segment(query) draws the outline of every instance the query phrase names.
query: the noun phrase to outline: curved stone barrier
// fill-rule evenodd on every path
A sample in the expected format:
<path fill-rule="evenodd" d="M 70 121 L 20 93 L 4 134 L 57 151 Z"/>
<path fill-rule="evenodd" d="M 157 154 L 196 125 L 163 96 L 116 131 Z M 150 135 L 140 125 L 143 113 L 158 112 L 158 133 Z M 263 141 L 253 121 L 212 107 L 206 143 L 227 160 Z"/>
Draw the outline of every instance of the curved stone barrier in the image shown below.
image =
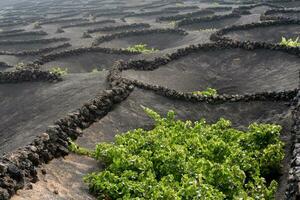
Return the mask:
<path fill-rule="evenodd" d="M 116 21 L 114 20 L 101 20 L 103 21 L 89 22 L 85 22 L 81 23 L 73 24 L 62 26 L 60 27 L 64 29 L 65 28 L 80 27 L 91 26 L 95 25 L 99 25 L 109 23 L 116 23 Z"/>
<path fill-rule="evenodd" d="M 14 67 L 4 62 L 0 62 L 0 68 L 11 68 Z"/>
<path fill-rule="evenodd" d="M 179 6 L 175 7 L 169 7 L 162 9 L 165 11 L 182 11 L 195 9 L 199 9 L 199 6 Z"/>
<path fill-rule="evenodd" d="M 72 45 L 69 43 L 63 43 L 65 44 L 58 45 L 53 47 L 43 48 L 37 50 L 27 51 L 12 52 L 6 51 L 0 51 L 0 55 L 5 55 L 22 56 L 26 56 L 33 55 L 31 56 L 39 55 L 44 53 L 48 53 L 58 49 L 70 47 Z"/>
<path fill-rule="evenodd" d="M 99 47 L 90 47 L 86 48 L 80 48 L 69 50 L 64 51 L 56 53 L 45 55 L 33 62 L 38 65 L 42 65 L 48 62 L 61 58 L 72 56 L 77 56 L 86 53 L 93 52 L 97 53 L 116 54 L 136 55 L 139 54 L 139 53 L 127 51 L 127 50 L 103 48 Z"/>
<path fill-rule="evenodd" d="M 289 20 L 293 19 L 298 20 L 300 19 L 300 10 L 298 9 L 270 9 L 272 10 L 268 10 L 263 14 L 262 14 L 260 18 L 262 21 L 265 20 L 278 20 L 276 21 L 285 20 Z M 299 17 L 295 17 L 283 16 L 281 16 L 285 14 L 292 14 L 299 15 Z"/>
<path fill-rule="evenodd" d="M 240 15 L 235 13 L 230 13 L 232 14 L 222 15 L 217 15 L 211 16 L 200 18 L 195 18 L 185 19 L 180 21 L 176 23 L 176 27 L 181 27 L 187 25 L 195 24 L 197 23 L 206 22 L 217 21 L 223 19 L 238 18 L 242 17 Z"/>
<path fill-rule="evenodd" d="M 121 30 L 129 28 L 150 28 L 150 25 L 146 23 L 132 23 L 134 24 L 124 25 L 114 26 L 110 26 L 102 27 L 93 29 L 89 29 L 88 28 L 87 33 L 89 33 L 104 32 Z"/>
<path fill-rule="evenodd" d="M 104 17 L 115 16 L 126 15 L 124 16 L 128 15 L 136 14 L 133 12 L 123 12 L 117 11 L 115 12 L 101 13 L 93 15 L 96 17 Z"/>
<path fill-rule="evenodd" d="M 49 35 L 46 32 L 42 31 L 30 31 L 26 32 L 18 32 L 14 33 L 0 34 L 0 39 L 3 38 L 10 37 L 25 36 L 42 36 Z"/>
<path fill-rule="evenodd" d="M 63 42 L 71 40 L 68 38 L 47 38 L 49 39 L 44 39 L 28 40 L 0 40 L 0 45 L 7 45 L 24 44 L 46 44 L 58 42 Z"/>
<path fill-rule="evenodd" d="M 38 23 L 41 25 L 49 24 L 62 23 L 69 23 L 69 22 L 71 23 L 75 21 L 88 21 L 88 19 L 80 18 L 74 18 L 70 19 L 60 19 L 50 20 L 46 20 Z"/>
<path fill-rule="evenodd" d="M 172 33 L 181 35 L 185 35 L 189 34 L 185 31 L 180 29 L 147 29 L 143 30 L 129 31 L 102 36 L 101 36 L 95 39 L 92 45 L 95 46 L 96 46 L 104 42 L 110 41 L 114 39 L 123 38 L 123 37 L 143 35 L 147 34 L 162 33 Z"/>
<path fill-rule="evenodd" d="M 88 102 L 75 112 L 69 114 L 64 118 L 58 120 L 42 134 L 38 137 L 30 144 L 6 155 L 3 155 L 0 159 L 0 176 L 2 180 L 0 187 L 0 199 L 7 200 L 16 193 L 16 191 L 24 187 L 29 182 L 34 182 L 38 181 L 36 166 L 46 163 L 55 158 L 65 156 L 69 153 L 68 148 L 70 138 L 74 140 L 82 133 L 81 129 L 88 128 L 92 123 L 106 115 L 112 108 L 116 104 L 127 98 L 134 87 L 123 83 L 109 90 L 104 91 L 98 96 Z"/>
<path fill-rule="evenodd" d="M 7 34 L 18 33 L 23 32 L 26 30 L 24 29 L 14 29 L 12 30 L 1 31 L 0 34 L 1 35 Z"/>
<path fill-rule="evenodd" d="M 236 101 L 263 100 L 291 100 L 297 93 L 298 89 L 287 91 L 279 92 L 264 92 L 255 94 L 245 95 L 228 95 L 224 94 L 211 97 L 206 97 L 195 95 L 191 93 L 181 92 L 161 86 L 148 84 L 142 82 L 137 80 L 131 80 L 121 77 L 121 71 L 130 69 L 141 70 L 154 70 L 171 62 L 189 54 L 201 50 L 220 49 L 243 48 L 248 50 L 261 49 L 267 49 L 276 51 L 280 51 L 287 52 L 299 56 L 300 50 L 299 48 L 289 48 L 281 46 L 268 44 L 255 43 L 227 42 L 229 43 L 223 42 L 225 43 L 206 44 L 202 44 L 195 46 L 193 45 L 187 48 L 179 49 L 175 53 L 169 54 L 163 57 L 159 57 L 152 60 L 135 60 L 127 62 L 120 62 L 111 69 L 109 74 L 108 79 L 111 85 L 115 85 L 121 82 L 125 82 L 129 84 L 133 84 L 140 88 L 152 90 L 157 92 L 160 94 L 165 96 L 188 101 L 204 101 L 213 102 Z"/>
<path fill-rule="evenodd" d="M 232 31 L 248 30 L 249 29 L 260 27 L 267 27 L 277 25 L 300 25 L 300 20 L 280 19 L 282 20 L 274 21 L 265 21 L 257 23 L 246 24 L 240 25 L 235 25 L 221 29 L 211 35 L 210 39 L 214 41 L 233 41 L 235 40 L 224 36 L 226 34 Z"/>
<path fill-rule="evenodd" d="M 61 79 L 60 75 L 52 73 L 51 73 L 48 71 L 43 71 L 36 69 L 31 69 L 27 68 L 29 69 L 23 69 L 10 72 L 0 72 L 0 84 L 7 83 L 11 83 L 30 82 L 41 81 L 56 82 L 61 80 Z"/>
<path fill-rule="evenodd" d="M 173 15 L 169 16 L 164 16 L 157 18 L 157 21 L 176 21 L 184 19 L 187 19 L 199 16 L 200 15 L 213 15 L 214 13 L 214 11 L 212 10 L 205 9 L 197 11 L 184 14 Z"/>
<path fill-rule="evenodd" d="M 266 6 L 274 8 L 282 8 L 282 6 L 275 5 L 270 3 L 259 3 L 257 4 L 258 3 L 251 5 L 238 6 L 240 7 L 233 9 L 233 13 L 241 14 L 242 15 L 247 15 L 252 13 L 249 10 L 254 8 L 262 6 Z"/>

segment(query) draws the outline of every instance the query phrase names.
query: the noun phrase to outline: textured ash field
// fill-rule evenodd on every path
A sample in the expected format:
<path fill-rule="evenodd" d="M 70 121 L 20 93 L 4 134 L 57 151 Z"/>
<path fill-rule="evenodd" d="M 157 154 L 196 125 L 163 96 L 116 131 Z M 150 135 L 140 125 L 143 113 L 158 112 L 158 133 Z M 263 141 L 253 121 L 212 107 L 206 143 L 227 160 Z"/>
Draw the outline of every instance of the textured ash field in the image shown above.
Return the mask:
<path fill-rule="evenodd" d="M 54 153 L 47 147 L 38 153 L 38 163 L 31 162 L 29 157 L 21 161 L 33 171 L 22 169 L 18 156 L 35 148 L 33 141 L 59 122 L 84 110 L 85 118 L 82 127 L 72 127 L 68 120 L 64 128 L 80 129 L 81 134 L 77 141 L 80 145 L 92 149 L 96 143 L 103 141 L 113 141 L 114 135 L 136 128 L 150 129 L 154 124 L 143 112 L 141 105 L 151 108 L 164 115 L 170 108 L 176 111 L 179 119 L 197 120 L 205 117 L 209 123 L 223 117 L 231 120 L 236 128 L 245 129 L 250 123 L 257 122 L 276 123 L 283 126 L 281 138 L 286 143 L 283 167 L 276 199 L 280 200 L 285 199 L 285 193 L 290 190 L 289 174 L 295 155 L 293 155 L 296 134 L 292 112 L 296 109 L 291 104 L 294 96 L 290 97 L 288 92 L 299 88 L 300 49 L 284 49 L 276 47 L 282 36 L 288 37 L 296 37 L 300 35 L 300 10 L 286 11 L 288 9 L 300 9 L 300 1 L 277 2 L 271 0 L 263 4 L 254 0 L 247 3 L 237 3 L 233 0 L 221 0 L 216 3 L 205 1 L 184 0 L 180 1 L 166 0 L 126 0 L 87 1 L 67 0 L 63 1 L 25 0 L 21 2 L 0 3 L 0 154 L 16 165 L 24 179 L 11 183 L 5 179 L 0 187 L 0 195 L 7 191 L 13 200 L 35 199 L 67 200 L 74 199 L 78 200 L 95 199 L 89 192 L 82 180 L 84 174 L 103 167 L 88 157 L 80 157 L 71 153 L 62 158 L 66 150 L 60 149 Z M 108 108 L 87 109 L 88 104 L 104 94 L 111 94 L 118 81 L 129 83 L 132 91 L 128 91 L 128 97 L 120 91 L 111 99 L 107 100 Z M 54 66 L 68 69 L 68 74 L 62 77 L 62 81 L 50 81 L 38 79 L 33 69 L 43 71 L 51 70 Z M 216 88 L 224 101 L 196 99 L 189 96 L 190 92 L 203 90 L 209 87 Z M 125 50 L 128 46 L 143 43 L 157 50 L 148 54 L 131 53 Z M 21 65 L 28 74 L 22 77 L 15 75 Z M 64 140 L 50 144 L 55 146 L 66 144 Z M 273 24 L 267 18 L 279 21 Z M 198 11 L 209 10 L 206 14 Z M 233 26 L 229 31 L 221 31 Z M 126 66 L 118 70 L 117 66 Z M 198 50 L 196 45 L 203 45 Z M 207 45 L 217 43 L 214 47 Z"/>

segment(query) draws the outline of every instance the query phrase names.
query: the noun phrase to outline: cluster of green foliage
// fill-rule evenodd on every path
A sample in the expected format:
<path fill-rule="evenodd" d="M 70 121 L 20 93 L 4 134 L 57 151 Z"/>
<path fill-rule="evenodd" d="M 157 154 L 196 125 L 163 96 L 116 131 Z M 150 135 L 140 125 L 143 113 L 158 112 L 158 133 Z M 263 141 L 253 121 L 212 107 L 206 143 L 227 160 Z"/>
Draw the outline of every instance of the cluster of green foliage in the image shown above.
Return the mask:
<path fill-rule="evenodd" d="M 152 48 L 148 48 L 147 44 L 137 44 L 132 46 L 131 46 L 125 49 L 126 50 L 131 51 L 129 52 L 146 53 L 151 53 L 157 51 L 156 49 Z"/>
<path fill-rule="evenodd" d="M 175 114 L 171 110 L 165 119 L 152 110 L 145 108 L 146 113 L 155 120 L 155 128 L 148 131 L 141 129 L 130 131 L 122 135 L 117 135 L 114 143 L 98 143 L 92 154 L 94 158 L 106 164 L 106 170 L 89 174 L 84 178 L 91 192 L 97 195 L 98 199 L 123 199 L 127 200 L 136 199 L 152 199 L 157 200 L 161 199 L 184 200 L 198 199 L 203 200 L 247 200 L 273 200 L 278 183 L 274 180 L 267 184 L 264 177 L 270 178 L 271 173 L 280 169 L 280 164 L 284 156 L 283 145 L 279 138 L 281 127 L 276 125 L 268 124 L 251 124 L 246 131 L 237 130 L 231 127 L 231 122 L 222 118 L 214 124 L 207 124 L 204 119 L 196 122 L 175 120 Z"/>
<path fill-rule="evenodd" d="M 282 41 L 281 39 L 280 45 L 291 47 L 300 47 L 299 37 L 298 37 L 294 40 L 290 38 L 291 39 L 287 39 L 284 37 L 282 37 Z"/>
<path fill-rule="evenodd" d="M 68 73 L 68 69 L 66 68 L 64 69 L 60 67 L 54 67 L 49 70 L 51 72 L 49 73 L 60 75 L 60 76 L 65 75 Z"/>
<path fill-rule="evenodd" d="M 33 28 L 36 29 L 42 28 L 41 27 L 40 22 L 34 22 L 33 24 Z"/>
<path fill-rule="evenodd" d="M 176 3 L 175 5 L 176 7 L 180 7 L 184 6 L 184 3 Z"/>
<path fill-rule="evenodd" d="M 16 70 L 21 70 L 26 66 L 23 62 L 19 62 L 21 63 L 16 64 Z"/>
<path fill-rule="evenodd" d="M 85 148 L 81 147 L 80 147 L 75 143 L 71 140 L 69 140 L 69 149 L 70 151 L 79 155 L 81 155 L 92 156 L 93 154 L 93 152 Z"/>
<path fill-rule="evenodd" d="M 208 97 L 212 96 L 216 96 L 217 94 L 217 90 L 213 88 L 207 88 L 206 90 L 202 91 L 197 91 L 193 92 L 194 95 L 198 95 Z"/>
<path fill-rule="evenodd" d="M 169 25 L 173 27 L 176 27 L 176 21 L 172 21 L 168 23 L 170 24 Z"/>

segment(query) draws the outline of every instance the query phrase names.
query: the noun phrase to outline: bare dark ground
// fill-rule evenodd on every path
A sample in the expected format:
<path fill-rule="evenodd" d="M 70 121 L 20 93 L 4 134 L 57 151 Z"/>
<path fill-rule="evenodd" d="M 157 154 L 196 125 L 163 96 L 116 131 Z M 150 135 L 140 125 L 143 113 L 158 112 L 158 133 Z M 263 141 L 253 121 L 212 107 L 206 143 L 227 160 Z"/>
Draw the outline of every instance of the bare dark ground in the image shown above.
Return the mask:
<path fill-rule="evenodd" d="M 31 142 L 34 137 L 43 133 L 48 125 L 52 125 L 53 121 L 65 116 L 70 112 L 80 107 L 89 99 L 95 97 L 98 92 L 107 88 L 106 76 L 108 71 L 90 73 L 94 68 L 105 69 L 110 69 L 114 62 L 119 59 L 129 60 L 130 56 L 95 53 L 87 53 L 77 56 L 71 56 L 55 60 L 43 65 L 41 69 L 46 70 L 56 66 L 69 69 L 69 73 L 62 82 L 55 83 L 36 83 L 0 84 L 0 153 L 10 152 Z M 223 50 L 224 51 L 199 52 L 170 63 L 154 71 L 136 71 L 130 70 L 123 72 L 123 76 L 140 80 L 148 83 L 161 85 L 182 91 L 190 91 L 201 90 L 207 87 L 215 87 L 220 93 L 239 94 L 258 92 L 270 90 L 278 91 L 297 88 L 298 80 L 299 58 L 285 53 L 267 51 Z M 129 98 L 114 108 L 108 115 L 85 130 L 83 137 L 78 139 L 79 144 L 91 148 L 98 142 L 105 141 L 113 141 L 114 135 L 139 127 L 150 129 L 154 124 L 143 112 L 140 105 L 144 105 L 164 114 L 170 109 L 174 109 L 178 114 L 178 118 L 196 120 L 202 117 L 206 118 L 208 122 L 213 122 L 222 117 L 232 120 L 234 126 L 241 129 L 253 122 L 277 123 L 283 126 L 282 138 L 286 144 L 286 157 L 283 163 L 284 166 L 276 199 L 282 200 L 287 183 L 287 173 L 289 166 L 291 144 L 290 137 L 291 120 L 289 107 L 283 102 L 267 102 L 228 103 L 213 105 L 205 103 L 192 103 L 168 99 L 152 92 L 135 88 Z M 86 21 L 113 19 L 117 22 L 110 25 L 122 25 L 134 23 L 149 23 L 152 28 L 173 28 L 173 24 L 169 22 L 156 22 L 157 17 L 167 15 L 163 13 L 158 15 L 133 17 L 124 17 L 126 12 L 133 12 L 137 13 L 163 10 L 163 8 L 181 6 L 176 2 L 156 1 L 152 0 L 142 1 L 132 0 L 116 2 L 112 0 L 104 1 L 40 1 L 27 3 L 18 2 L 17 6 L 0 10 L 0 29 L 6 31 L 17 29 L 25 29 L 25 31 L 45 31 L 48 35 L 43 36 L 7 37 L 2 40 L 23 40 L 62 37 L 68 38 L 72 46 L 54 51 L 54 53 L 81 47 L 90 47 L 96 36 L 103 35 L 107 33 L 92 34 L 92 38 L 82 38 L 84 32 L 92 28 L 107 26 L 107 24 L 78 27 L 65 28 L 63 33 L 57 33 L 57 29 L 62 26 L 78 23 L 78 17 Z M 56 200 L 95 200 L 89 193 L 81 178 L 87 173 L 98 169 L 102 166 L 91 159 L 72 154 L 63 159 L 55 159 L 48 164 L 41 166 L 47 170 L 46 176 L 39 172 L 40 181 L 32 185 L 34 190 L 21 190 L 11 199 Z M 160 50 L 152 54 L 140 55 L 133 58 L 145 58 L 150 59 L 161 56 L 192 44 L 206 43 L 211 42 L 208 37 L 216 30 L 227 26 L 251 23 L 260 21 L 260 14 L 267 10 L 269 6 L 261 6 L 250 9 L 251 14 L 242 16 L 238 18 L 196 24 L 182 27 L 190 33 L 186 36 L 181 36 L 169 34 L 148 35 L 116 39 L 99 46 L 113 48 L 124 48 L 139 43 L 145 43 L 149 46 Z M 299 35 L 299 26 L 278 26 L 231 32 L 228 37 L 239 40 L 264 41 L 275 43 L 281 41 L 281 36 L 290 37 L 295 37 Z M 56 42 L 47 44 L 0 45 L 0 51 L 28 51 L 57 46 L 63 42 Z M 0 61 L 14 66 L 20 62 L 29 63 L 43 55 L 21 57 L 17 56 L 0 56 Z M 70 22 L 60 22 L 42 25 L 40 29 L 34 29 L 33 24 L 46 18 L 75 19 Z M 197 5 L 201 9 L 208 7 L 229 5 L 216 4 L 194 1 L 185 1 L 184 6 Z M 300 7 L 299 1 L 279 4 L 293 8 Z M 13 22 L 23 21 L 25 24 L 3 26 L 6 20 Z M 93 20 L 92 14 L 105 14 Z M 76 13 L 68 18 L 63 16 L 69 13 Z M 218 16 L 229 12 L 217 12 Z M 231 4 L 234 9 L 240 4 Z M 180 11 L 180 15 L 190 11 Z M 8 2 L 0 2 L 1 5 Z"/>
<path fill-rule="evenodd" d="M 98 73 L 94 74 L 68 75 L 63 82 L 54 83 L 24 83 L 16 85 L 14 84 L 0 84 L 0 91 L 1 100 L 0 105 L 0 125 L 1 129 L 0 154 L 8 152 L 32 142 L 34 138 L 42 133 L 46 130 L 47 126 L 52 125 L 54 121 L 64 116 L 82 105 L 106 87 L 105 79 L 106 73 Z"/>
<path fill-rule="evenodd" d="M 180 41 L 184 39 L 185 36 L 177 34 L 169 33 L 156 33 L 149 35 L 147 34 L 139 36 L 131 36 L 123 38 L 117 39 L 107 42 L 101 44 L 100 46 L 110 48 L 125 48 L 138 44 L 147 44 L 149 48 L 154 48 L 160 50 L 171 48 L 177 46 Z"/>
<path fill-rule="evenodd" d="M 298 57 L 285 53 L 268 50 L 261 50 L 249 51 L 241 49 L 224 49 L 226 50 L 204 51 L 200 51 L 186 56 L 172 62 L 153 71 L 141 71 L 131 70 L 123 71 L 123 77 L 131 79 L 135 79 L 149 84 L 165 86 L 179 91 L 188 92 L 199 91 L 204 90 L 208 87 L 216 88 L 219 93 L 234 94 L 240 94 L 261 92 L 268 91 L 280 91 L 294 89 L 298 87 L 298 70 L 300 66 Z"/>
<path fill-rule="evenodd" d="M 267 14 L 268 17 L 275 17 L 286 18 L 299 20 L 300 18 L 300 10 L 299 10 L 295 12 L 286 12 L 288 13 L 282 12 L 273 13 L 271 14 Z"/>
<path fill-rule="evenodd" d="M 106 70 L 111 68 L 111 67 L 116 61 L 121 60 L 127 61 L 135 56 L 131 55 L 117 54 L 93 53 L 83 53 L 85 54 L 71 56 L 57 59 L 57 60 L 52 61 L 41 66 L 42 68 L 43 69 L 48 70 L 52 68 L 54 66 L 60 66 L 60 67 L 68 69 L 69 74 L 70 73 L 80 73 L 91 72 L 94 70 Z"/>
<path fill-rule="evenodd" d="M 233 31 L 225 35 L 226 37 L 237 40 L 242 41 L 258 41 L 263 42 L 278 43 L 280 42 L 282 37 L 291 38 L 295 39 L 299 36 L 300 30 L 300 26 L 298 25 L 278 25 L 274 26 L 262 27 L 253 28 L 246 30 Z"/>

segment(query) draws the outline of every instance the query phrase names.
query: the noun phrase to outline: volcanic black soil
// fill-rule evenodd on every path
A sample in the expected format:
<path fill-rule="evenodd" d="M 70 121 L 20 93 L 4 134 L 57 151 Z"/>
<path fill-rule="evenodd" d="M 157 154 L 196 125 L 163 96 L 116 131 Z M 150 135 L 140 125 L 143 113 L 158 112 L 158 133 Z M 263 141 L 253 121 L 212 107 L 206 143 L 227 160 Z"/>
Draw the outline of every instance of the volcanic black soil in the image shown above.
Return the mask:
<path fill-rule="evenodd" d="M 52 125 L 54 121 L 74 110 L 95 96 L 95 95 L 106 87 L 105 79 L 106 73 L 102 72 L 98 72 L 94 74 L 67 75 L 62 82 L 56 83 L 24 83 L 15 85 L 13 84 L 0 84 L 0 92 L 2 99 L 0 105 L 1 121 L 0 125 L 1 129 L 1 141 L 0 150 L 1 154 L 7 152 L 11 151 L 26 144 L 31 142 L 35 137 L 45 131 L 48 126 Z"/>
<path fill-rule="evenodd" d="M 201 91 L 209 87 L 215 88 L 219 94 L 236 95 L 252 94 L 265 91 L 278 92 L 296 89 L 299 85 L 299 50 L 270 50 L 262 45 L 260 49 L 252 49 L 250 42 L 264 42 L 275 45 L 280 42 L 282 37 L 297 38 L 300 32 L 299 23 L 286 24 L 282 23 L 260 27 L 252 26 L 244 29 L 244 24 L 259 23 L 267 10 L 285 7 L 296 9 L 300 8 L 300 1 L 275 2 L 267 1 L 275 6 L 249 3 L 224 0 L 213 3 L 206 1 L 146 0 L 142 1 L 134 0 L 121 1 L 111 0 L 102 1 L 58 0 L 26 0 L 20 1 L 0 2 L 0 154 L 11 154 L 15 160 L 16 150 L 33 142 L 36 137 L 41 135 L 58 120 L 62 119 L 81 108 L 103 91 L 109 92 L 113 89 L 109 78 L 118 60 L 122 60 L 129 63 L 133 60 L 143 60 L 138 64 L 140 69 L 128 69 L 121 72 L 121 78 L 138 81 L 151 86 L 163 86 L 186 94 L 190 92 Z M 278 99 L 216 102 L 177 100 L 154 91 L 131 85 L 133 90 L 126 99 L 114 104 L 105 117 L 97 113 L 97 121 L 89 121 L 90 126 L 82 130 L 82 135 L 75 141 L 80 145 L 92 149 L 97 142 L 113 141 L 115 135 L 137 128 L 151 129 L 154 123 L 146 116 L 141 106 L 146 106 L 164 115 L 170 110 L 175 110 L 179 119 L 194 121 L 204 117 L 210 124 L 222 117 L 231 120 L 235 128 L 244 129 L 252 122 L 275 123 L 283 126 L 281 138 L 285 143 L 285 158 L 283 162 L 282 174 L 279 178 L 279 186 L 275 200 L 283 200 L 289 184 L 288 177 L 293 147 L 292 140 L 294 136 L 291 102 L 292 98 L 283 100 Z M 39 180 L 30 184 L 26 178 L 25 188 L 21 188 L 14 182 L 10 182 L 10 186 L 17 190 L 16 196 L 11 194 L 13 200 L 71 200 L 96 200 L 82 180 L 83 176 L 90 172 L 103 169 L 101 164 L 89 158 L 71 153 L 64 158 L 58 157 L 46 164 L 42 161 L 40 166 L 31 167 L 37 169 Z M 21 66 L 52 72 L 54 68 L 67 69 L 67 74 L 62 76 L 62 81 L 10 81 Z M 229 48 L 233 43 L 222 49 L 212 47 L 182 54 L 187 46 L 216 42 L 209 37 L 217 31 L 237 24 L 235 29 L 221 36 L 234 40 L 235 45 L 242 41 L 250 41 L 244 46 Z M 174 52 L 179 53 L 166 63 L 160 63 L 154 70 L 141 70 L 143 64 L 158 58 L 166 58 Z M 125 52 L 124 49 L 137 44 L 144 44 L 156 50 L 152 53 L 140 54 Z M 300 19 L 298 14 L 285 13 L 267 15 Z M 3 187 L 0 158 L 0 200 Z M 175 20 L 159 20 L 171 16 L 185 16 Z M 206 9 L 212 14 L 204 15 L 200 14 L 191 16 L 190 13 L 200 13 Z M 89 51 L 89 48 L 107 48 L 107 50 Z M 126 32 L 146 31 L 141 34 L 126 34 Z M 134 23 L 143 23 L 147 26 L 133 27 Z M 159 29 L 172 31 L 150 32 Z M 185 34 L 178 34 L 177 29 L 181 29 Z M 238 10 L 243 6 L 249 6 L 244 10 Z M 106 40 L 97 42 L 103 36 Z M 123 36 L 109 37 L 115 34 Z M 247 44 L 251 50 L 246 50 Z"/>
<path fill-rule="evenodd" d="M 152 71 L 129 70 L 123 71 L 123 76 L 127 78 L 141 81 L 148 84 L 158 85 L 184 92 L 202 91 L 209 87 L 216 88 L 219 93 L 232 94 L 240 94 L 261 92 L 270 91 L 278 91 L 295 89 L 298 85 L 298 70 L 300 66 L 298 57 L 281 52 L 268 50 L 258 50 L 252 51 L 240 49 L 225 49 L 208 51 L 201 50 L 198 52 L 187 55 L 177 60 L 175 60 Z"/>
<path fill-rule="evenodd" d="M 255 27 L 244 30 L 231 31 L 224 36 L 227 37 L 231 39 L 242 41 L 257 41 L 261 42 L 278 43 L 280 42 L 282 37 L 291 38 L 296 39 L 299 35 L 300 29 L 300 25 L 289 24 L 291 25 L 278 25 L 262 27 Z"/>

